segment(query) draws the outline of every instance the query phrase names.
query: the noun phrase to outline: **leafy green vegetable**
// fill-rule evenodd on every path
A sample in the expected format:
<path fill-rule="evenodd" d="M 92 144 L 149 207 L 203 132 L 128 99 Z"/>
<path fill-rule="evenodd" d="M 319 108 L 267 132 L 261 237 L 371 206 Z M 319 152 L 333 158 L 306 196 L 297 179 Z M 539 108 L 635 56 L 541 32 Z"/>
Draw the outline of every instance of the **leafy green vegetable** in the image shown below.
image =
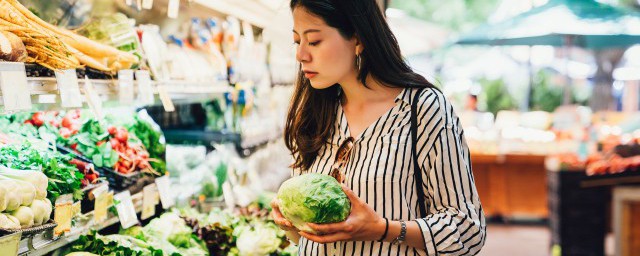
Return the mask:
<path fill-rule="evenodd" d="M 113 235 L 105 236 L 99 235 L 95 230 L 91 230 L 88 235 L 83 235 L 72 245 L 71 250 L 72 252 L 85 251 L 94 253 L 103 256 L 144 256 L 148 255 L 157 256 L 163 256 L 164 254 L 162 250 L 155 249 L 143 241 L 132 237 L 120 235 Z"/>
<path fill-rule="evenodd" d="M 342 190 L 341 186 L 333 177 L 326 175 L 314 173 L 310 173 L 294 177 L 284 182 L 279 189 L 277 196 L 280 202 L 281 213 L 299 229 L 309 232 L 315 232 L 305 224 L 307 223 L 332 223 L 344 221 L 350 213 L 350 202 L 347 196 Z"/>
<path fill-rule="evenodd" d="M 64 194 L 72 193 L 75 199 L 82 199 L 81 182 L 84 176 L 75 166 L 69 163 L 72 158 L 55 151 L 52 151 L 46 148 L 38 148 L 27 142 L 19 145 L 15 144 L 0 147 L 0 164 L 14 169 L 27 170 L 41 170 L 48 177 L 47 198 L 54 202 L 57 197 Z"/>

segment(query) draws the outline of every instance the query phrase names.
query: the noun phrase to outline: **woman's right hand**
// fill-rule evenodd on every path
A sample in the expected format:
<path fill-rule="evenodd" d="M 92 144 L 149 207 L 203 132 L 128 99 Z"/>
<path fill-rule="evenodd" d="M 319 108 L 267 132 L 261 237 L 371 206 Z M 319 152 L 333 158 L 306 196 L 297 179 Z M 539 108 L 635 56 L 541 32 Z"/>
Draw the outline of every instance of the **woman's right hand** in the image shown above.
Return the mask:
<path fill-rule="evenodd" d="M 283 216 L 279 208 L 279 201 L 276 197 L 271 201 L 271 205 L 272 209 L 271 215 L 274 221 L 282 230 L 299 232 L 299 230 L 288 220 Z"/>

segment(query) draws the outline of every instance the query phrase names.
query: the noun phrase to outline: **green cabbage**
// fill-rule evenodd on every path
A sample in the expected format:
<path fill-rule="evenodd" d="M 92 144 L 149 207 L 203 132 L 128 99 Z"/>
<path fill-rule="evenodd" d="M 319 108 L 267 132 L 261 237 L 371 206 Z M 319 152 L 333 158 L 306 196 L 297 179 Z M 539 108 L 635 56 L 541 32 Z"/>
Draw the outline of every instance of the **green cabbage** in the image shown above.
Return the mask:
<path fill-rule="evenodd" d="M 350 201 L 342 189 L 340 184 L 331 176 L 313 173 L 308 173 L 292 178 L 284 182 L 280 188 L 277 196 L 280 204 L 280 209 L 284 217 L 291 221 L 294 226 L 300 230 L 312 233 L 316 233 L 305 224 L 307 223 L 316 223 L 320 224 L 342 222 L 347 218 L 350 212 Z"/>

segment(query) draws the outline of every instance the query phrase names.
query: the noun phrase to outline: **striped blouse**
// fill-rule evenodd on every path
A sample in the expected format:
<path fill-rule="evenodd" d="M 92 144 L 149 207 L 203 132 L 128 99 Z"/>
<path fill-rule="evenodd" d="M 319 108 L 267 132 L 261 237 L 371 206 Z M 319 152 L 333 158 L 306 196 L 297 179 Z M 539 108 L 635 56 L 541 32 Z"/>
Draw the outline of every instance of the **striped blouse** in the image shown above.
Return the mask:
<path fill-rule="evenodd" d="M 419 250 L 404 244 L 400 245 L 370 241 L 341 242 L 326 244 L 319 244 L 301 237 L 299 245 L 299 255 L 476 255 L 484 244 L 486 236 L 486 226 L 483 212 L 476 189 L 471 168 L 470 154 L 466 144 L 460 122 L 449 103 L 439 91 L 432 89 L 424 89 L 419 97 L 418 110 L 418 119 L 417 153 L 424 184 L 418 186 L 424 189 L 426 202 L 418 202 L 414 177 L 414 169 L 411 150 L 410 119 L 411 102 L 418 90 L 409 88 L 403 90 L 395 100 L 396 105 L 367 128 L 355 140 L 348 163 L 345 168 L 345 182 L 358 196 L 369 204 L 380 216 L 393 220 L 415 221 L 419 224 L 426 250 Z M 350 136 L 346 118 L 340 105 L 331 141 L 320 152 L 309 171 L 329 174 L 338 146 Z M 416 217 L 419 213 L 419 203 L 425 203 L 429 216 Z M 294 175 L 298 175 L 300 171 L 294 171 Z"/>

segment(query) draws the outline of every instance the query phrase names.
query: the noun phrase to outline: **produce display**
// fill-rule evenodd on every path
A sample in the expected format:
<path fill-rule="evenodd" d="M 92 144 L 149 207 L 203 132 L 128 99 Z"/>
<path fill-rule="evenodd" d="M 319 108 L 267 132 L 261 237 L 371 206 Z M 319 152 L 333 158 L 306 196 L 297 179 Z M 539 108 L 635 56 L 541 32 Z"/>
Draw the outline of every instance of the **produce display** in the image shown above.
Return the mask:
<path fill-rule="evenodd" d="M 47 178 L 42 172 L 34 170 L 18 170 L 10 168 L 4 166 L 0 166 L 0 229 L 11 230 L 28 228 L 41 225 L 49 221 L 52 210 L 52 205 L 47 196 Z"/>
<path fill-rule="evenodd" d="M 297 228 L 306 232 L 315 233 L 314 230 L 307 226 L 307 223 L 334 223 L 343 221 L 349 216 L 351 204 L 348 198 L 342 189 L 340 184 L 332 177 L 327 175 L 313 173 L 309 173 L 294 177 L 284 182 L 279 189 L 277 197 L 280 203 L 280 209 L 283 215 Z"/>
<path fill-rule="evenodd" d="M 16 0 L 1 0 L 0 7 L 4 10 L 0 16 L 0 29 L 17 35 L 23 42 L 28 54 L 26 61 L 39 64 L 53 70 L 76 68 L 82 64 L 98 70 L 110 72 L 125 68 L 129 68 L 137 62 L 137 58 L 132 54 L 121 51 L 113 47 L 96 42 L 66 29 L 57 27 L 42 20 Z"/>
<path fill-rule="evenodd" d="M 33 170 L 31 171 L 24 171 L 23 175 L 34 174 L 33 178 L 38 177 L 37 181 L 41 182 L 37 187 L 38 197 L 48 197 L 53 203 L 60 195 L 67 194 L 72 194 L 75 199 L 82 199 L 82 184 L 86 177 L 82 172 L 87 170 L 79 170 L 71 157 L 49 149 L 36 147 L 28 142 L 20 144 L 14 144 L 2 145 L 0 148 L 0 166 L 3 166 L 19 170 Z M 13 171 L 19 174 L 21 172 Z"/>
<path fill-rule="evenodd" d="M 153 128 L 152 121 L 144 120 L 133 113 L 135 117 L 125 124 L 121 125 L 106 125 L 93 118 L 88 111 L 73 110 L 66 112 L 46 112 L 24 113 L 0 117 L 0 131 L 19 134 L 28 138 L 36 138 L 66 147 L 90 159 L 97 168 L 106 167 L 122 174 L 128 174 L 136 171 L 140 171 L 158 176 L 164 173 L 164 160 L 164 147 L 161 131 Z M 93 183 L 99 175 L 91 168 L 76 161 L 72 163 L 85 172 L 89 183 Z M 111 123 L 118 123 L 115 117 L 111 117 Z"/>

